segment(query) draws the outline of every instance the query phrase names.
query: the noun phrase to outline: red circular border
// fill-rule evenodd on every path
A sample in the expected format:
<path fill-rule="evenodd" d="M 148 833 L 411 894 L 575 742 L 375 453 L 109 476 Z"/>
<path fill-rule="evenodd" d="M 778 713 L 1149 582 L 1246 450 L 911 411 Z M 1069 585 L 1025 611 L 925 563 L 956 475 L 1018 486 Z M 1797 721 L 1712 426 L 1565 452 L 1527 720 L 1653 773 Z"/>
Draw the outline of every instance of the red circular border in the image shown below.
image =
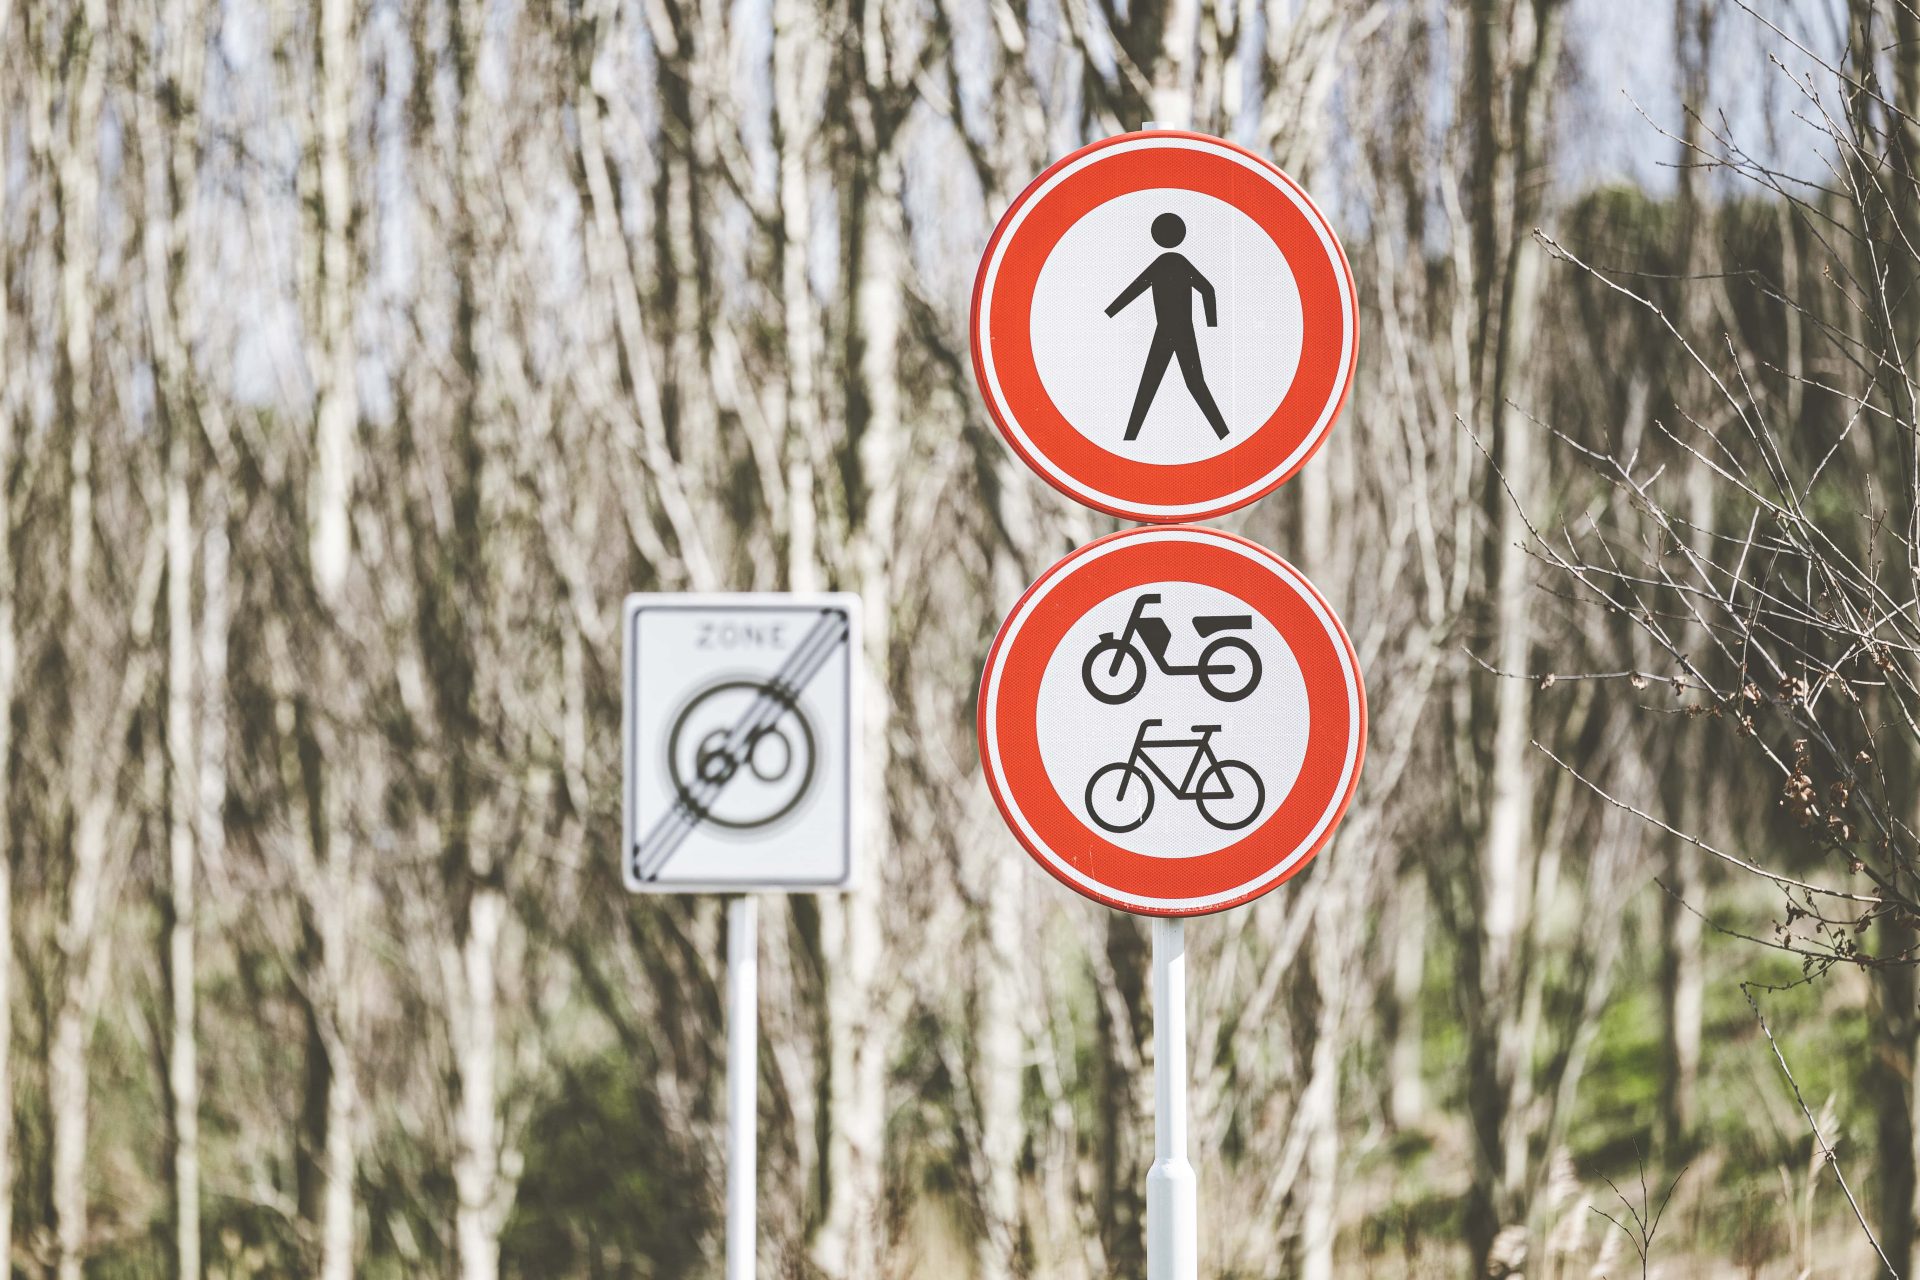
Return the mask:
<path fill-rule="evenodd" d="M 1321 447 L 1345 404 L 1358 356 L 1358 303 L 1350 268 L 1331 226 L 1303 190 L 1271 163 L 1223 139 L 1190 132 L 1156 131 L 1105 138 L 1063 157 L 1034 180 L 1009 207 L 990 238 L 976 274 L 970 321 L 971 349 L 977 383 L 990 415 L 1011 448 L 1043 479 L 1076 501 L 1117 516 L 1160 524 L 1209 519 L 1257 501 L 1289 479 Z M 1062 236 L 1090 209 L 1127 192 L 1151 187 L 1185 188 L 1228 201 L 1255 221 L 1273 240 L 1294 272 L 1310 337 L 1317 317 L 1332 316 L 1336 332 L 1342 323 L 1342 296 L 1353 319 L 1354 340 L 1342 371 L 1338 343 L 1303 341 L 1300 367 L 1274 415 L 1242 443 L 1212 458 L 1184 464 L 1154 464 L 1126 459 L 1089 441 L 1065 420 L 1041 381 L 1029 345 L 1032 297 L 1042 265 Z M 1032 207 L 1000 264 L 990 316 L 981 314 L 988 267 L 1014 219 L 1053 175 L 1093 153 L 1144 139 L 1200 141 L 1234 152 L 1274 175 L 1313 213 L 1311 217 L 1277 188 L 1226 156 L 1184 148 L 1135 148 L 1073 174 Z M 1130 495 L 1153 495 L 1154 506 L 1204 504 L 1242 487 L 1246 477 L 1278 472 L 1259 491 L 1200 510 L 1173 515 L 1126 505 Z M 1000 389 L 1034 445 L 1030 452 L 1004 417 L 988 380 L 983 350 L 990 344 L 994 351 Z M 1117 499 L 1109 504 L 1074 490 L 1040 464 L 1036 451 L 1083 484 Z M 1284 473 L 1277 470 L 1313 429 L 1330 402 L 1333 407 L 1324 430 Z M 1319 231 L 1333 242 L 1334 258 L 1329 259 Z"/>
<path fill-rule="evenodd" d="M 990 649 L 982 678 L 977 715 L 978 747 L 989 788 L 1009 828 L 1034 860 L 1069 888 L 1106 905 L 1138 914 L 1180 916 L 1207 914 L 1244 904 L 1293 876 L 1326 846 L 1351 800 L 1365 755 L 1366 695 L 1351 642 L 1331 608 L 1299 571 L 1257 543 L 1217 530 L 1188 525 L 1123 530 L 1077 549 L 1041 575 L 1009 613 Z M 1309 696 L 1309 743 L 1300 773 L 1274 812 L 1238 841 L 1215 853 L 1180 859 L 1156 858 L 1126 850 L 1086 827 L 1062 802 L 1041 761 L 1035 721 L 1040 679 L 1062 636 L 1093 604 L 1145 582 L 1192 581 L 1228 591 L 1260 611 L 1293 646 Z M 1117 894 L 1184 900 L 1226 892 L 1245 885 L 1297 851 L 1313 827 L 1331 811 L 1332 821 L 1287 871 L 1257 888 L 1205 907 L 1143 906 L 1095 891 L 1064 874 L 1051 860 L 1056 857 Z M 990 686 L 1001 648 L 1014 643 L 1001 681 L 996 720 L 1007 777 L 1004 790 L 993 766 L 989 742 Z M 1138 547 L 1110 552 L 1080 569 L 1074 565 L 1105 543 L 1146 537 Z M 1008 630 L 1033 596 L 1051 583 L 1055 586 L 1011 638 Z M 1295 585 L 1237 551 L 1233 547 L 1250 548 L 1291 574 Z M 1356 681 L 1357 715 L 1349 717 L 1341 652 Z M 1216 538 L 1222 546 L 1152 537 L 1175 531 Z M 1355 745 L 1354 769 L 1340 789 L 1348 741 Z M 1015 819 L 1016 809 L 1048 848 L 1038 848 Z M 1037 659 L 1015 671 L 1020 653 L 1032 651 Z M 1015 773 L 1038 782 L 1027 788 L 1014 783 Z M 1308 596 L 1324 611 L 1326 622 L 1313 612 Z"/>

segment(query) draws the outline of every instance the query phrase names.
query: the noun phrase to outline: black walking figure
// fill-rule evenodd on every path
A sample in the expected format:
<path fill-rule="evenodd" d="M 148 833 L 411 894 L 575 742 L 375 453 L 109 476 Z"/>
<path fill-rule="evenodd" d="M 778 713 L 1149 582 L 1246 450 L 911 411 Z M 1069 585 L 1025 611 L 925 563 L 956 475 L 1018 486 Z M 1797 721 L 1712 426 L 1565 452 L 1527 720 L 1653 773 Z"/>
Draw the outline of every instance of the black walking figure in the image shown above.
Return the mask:
<path fill-rule="evenodd" d="M 1199 292 L 1209 328 L 1217 325 L 1215 292 L 1209 281 L 1182 254 L 1172 250 L 1184 240 L 1186 229 L 1182 219 L 1170 212 L 1158 215 L 1150 226 L 1153 239 L 1169 252 L 1161 253 L 1106 309 L 1107 317 L 1115 316 L 1151 285 L 1156 326 L 1124 437 L 1129 442 L 1137 437 L 1170 360 L 1177 357 L 1187 388 L 1219 438 L 1225 439 L 1229 431 L 1204 379 L 1192 318 L 1192 293 Z"/>

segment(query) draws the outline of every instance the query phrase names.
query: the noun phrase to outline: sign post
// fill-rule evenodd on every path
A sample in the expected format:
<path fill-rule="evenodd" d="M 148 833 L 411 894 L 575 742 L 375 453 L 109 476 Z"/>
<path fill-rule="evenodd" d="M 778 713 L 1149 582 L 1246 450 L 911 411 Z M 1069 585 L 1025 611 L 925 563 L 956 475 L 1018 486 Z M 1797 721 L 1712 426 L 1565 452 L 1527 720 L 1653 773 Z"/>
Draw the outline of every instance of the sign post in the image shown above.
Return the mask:
<path fill-rule="evenodd" d="M 1161 917 L 1152 921 L 1152 976 L 1155 1053 L 1155 1159 L 1147 1176 L 1147 1243 L 1149 1280 L 1197 1280 L 1197 1190 L 1195 1173 L 1187 1154 L 1188 1080 L 1186 1045 L 1186 977 L 1184 919 Z"/>
<path fill-rule="evenodd" d="M 727 893 L 727 1205 L 725 1231 L 725 1280 L 751 1280 L 755 1277 L 758 1061 L 756 892 L 843 892 L 854 883 L 856 846 L 852 790 L 858 771 L 860 601 L 853 595 L 745 593 L 725 595 L 633 594 L 625 605 L 623 879 L 633 893 Z"/>
<path fill-rule="evenodd" d="M 752 1280 L 755 1274 L 757 1133 L 757 899 L 745 894 L 729 899 L 728 916 L 727 1175 L 726 1280 Z"/>
<path fill-rule="evenodd" d="M 1323 442 L 1346 399 L 1355 367 L 1358 304 L 1349 266 L 1329 223 L 1300 187 L 1269 162 L 1219 138 L 1146 126 L 1081 148 L 1048 168 L 1014 200 L 989 240 L 974 285 L 971 334 L 976 379 L 989 414 L 1015 453 L 1060 493 L 1115 516 L 1161 526 L 1114 533 L 1070 554 L 1040 577 L 1009 613 L 987 657 L 977 715 L 983 772 L 1009 828 L 1037 863 L 1070 888 L 1113 908 L 1151 916 L 1156 1155 L 1147 1177 L 1147 1280 L 1197 1280 L 1197 1177 L 1188 1159 L 1185 916 L 1238 907 L 1292 876 L 1326 844 L 1353 794 L 1365 748 L 1365 692 L 1351 643 L 1331 609 L 1298 569 L 1248 540 L 1180 521 L 1210 518 L 1259 500 L 1296 472 Z"/>

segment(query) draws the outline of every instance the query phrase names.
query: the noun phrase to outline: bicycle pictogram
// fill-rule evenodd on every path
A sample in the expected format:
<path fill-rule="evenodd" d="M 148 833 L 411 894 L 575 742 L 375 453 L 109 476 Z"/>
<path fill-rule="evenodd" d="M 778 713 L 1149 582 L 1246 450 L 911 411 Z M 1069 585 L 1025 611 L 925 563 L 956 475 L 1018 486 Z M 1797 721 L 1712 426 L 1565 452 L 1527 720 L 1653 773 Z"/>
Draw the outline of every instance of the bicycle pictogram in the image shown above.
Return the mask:
<path fill-rule="evenodd" d="M 1156 718 L 1141 721 L 1126 759 L 1100 767 L 1089 779 L 1085 795 L 1087 813 L 1098 826 L 1117 835 L 1139 828 L 1153 812 L 1155 778 L 1179 800 L 1192 801 L 1208 824 L 1223 830 L 1238 830 L 1251 824 L 1264 810 L 1265 792 L 1261 776 L 1245 761 L 1218 758 L 1210 742 L 1220 730 L 1220 725 L 1193 725 L 1194 738 L 1147 738 L 1148 730 L 1163 724 Z M 1150 751 L 1188 748 L 1194 751 L 1177 783 Z"/>
<path fill-rule="evenodd" d="M 1102 702 L 1116 705 L 1131 700 L 1145 683 L 1146 667 L 1142 646 L 1165 675 L 1192 675 L 1215 700 L 1233 702 L 1245 698 L 1257 688 L 1262 674 L 1260 655 L 1246 639 L 1233 635 L 1221 635 L 1203 648 L 1195 665 L 1178 665 L 1168 660 L 1173 634 L 1165 619 L 1146 612 L 1147 606 L 1161 603 L 1159 593 L 1144 593 L 1135 599 L 1125 629 L 1118 635 L 1104 632 L 1083 661 L 1082 682 L 1087 691 Z M 1191 621 L 1196 633 L 1203 639 L 1220 632 L 1251 629 L 1251 614 L 1195 616 Z"/>

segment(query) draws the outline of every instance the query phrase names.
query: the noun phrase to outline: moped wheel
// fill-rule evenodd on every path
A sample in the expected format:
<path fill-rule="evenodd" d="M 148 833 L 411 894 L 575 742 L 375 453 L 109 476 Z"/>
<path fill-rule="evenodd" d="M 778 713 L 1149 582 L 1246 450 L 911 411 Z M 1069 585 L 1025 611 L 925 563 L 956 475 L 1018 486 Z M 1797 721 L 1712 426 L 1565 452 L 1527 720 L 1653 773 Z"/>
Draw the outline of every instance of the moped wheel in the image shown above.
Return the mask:
<path fill-rule="evenodd" d="M 1215 640 L 1204 648 L 1200 656 L 1197 675 L 1200 683 L 1214 699 L 1231 702 L 1245 698 L 1257 688 L 1262 674 L 1262 665 L 1257 651 L 1244 639 L 1229 636 Z"/>
<path fill-rule="evenodd" d="M 1086 808 L 1092 820 L 1103 829 L 1116 834 L 1132 831 L 1142 825 L 1151 813 L 1154 801 L 1151 781 L 1146 772 L 1130 762 L 1117 762 L 1101 768 L 1091 777 L 1086 789 Z"/>
<path fill-rule="evenodd" d="M 1264 808 L 1264 785 L 1258 774 L 1246 763 L 1235 760 L 1218 761 L 1201 776 L 1195 789 L 1200 793 L 1195 802 L 1202 815 L 1211 825 L 1223 830 L 1236 830 L 1246 827 L 1259 817 Z"/>
<path fill-rule="evenodd" d="M 1108 635 L 1089 651 L 1083 663 L 1083 685 L 1097 700 L 1115 705 L 1128 701 L 1140 691 L 1145 677 L 1145 663 L 1137 650 Z M 1120 672 L 1116 675 L 1112 669 L 1117 650 L 1121 664 Z"/>

